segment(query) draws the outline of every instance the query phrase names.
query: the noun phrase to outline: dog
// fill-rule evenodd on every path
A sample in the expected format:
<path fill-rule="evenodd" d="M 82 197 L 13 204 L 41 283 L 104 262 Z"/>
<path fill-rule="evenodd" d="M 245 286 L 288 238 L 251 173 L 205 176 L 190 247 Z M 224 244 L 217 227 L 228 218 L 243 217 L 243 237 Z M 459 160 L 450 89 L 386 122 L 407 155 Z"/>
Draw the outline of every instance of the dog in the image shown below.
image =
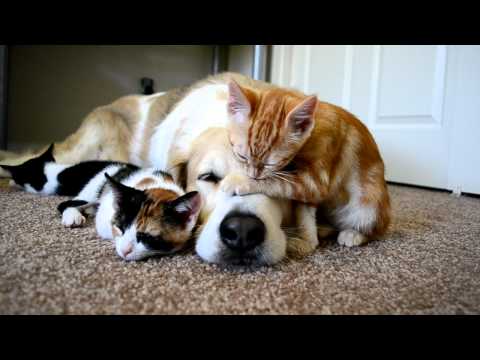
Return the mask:
<path fill-rule="evenodd" d="M 187 189 L 194 189 L 200 193 L 203 199 L 203 205 L 200 215 L 200 228 L 196 243 L 196 252 L 203 259 L 209 262 L 221 264 L 250 265 L 269 265 L 279 262 L 287 255 L 302 256 L 312 253 L 317 245 L 316 209 L 303 204 L 283 199 L 274 199 L 261 194 L 254 194 L 242 196 L 235 196 L 222 190 L 222 183 L 228 174 L 238 169 L 238 164 L 230 148 L 226 128 L 210 128 L 199 136 L 192 144 L 192 150 L 187 167 Z M 296 236 L 287 233 L 286 229 L 295 229 Z M 326 230 L 325 224 L 322 230 Z"/>
<path fill-rule="evenodd" d="M 282 260 L 289 253 L 302 256 L 312 253 L 318 244 L 318 235 L 329 235 L 336 230 L 327 225 L 321 233 L 317 232 L 316 219 L 316 209 L 303 204 L 285 200 L 272 199 L 262 194 L 253 194 L 245 196 L 233 196 L 220 191 L 219 185 L 224 177 L 237 166 L 228 147 L 228 141 L 226 133 L 227 121 L 228 82 L 232 80 L 248 86 L 267 87 L 272 85 L 233 73 L 224 73 L 200 81 L 188 87 L 146 96 L 126 96 L 108 105 L 96 108 L 83 120 L 78 130 L 62 141 L 55 144 L 54 156 L 57 162 L 70 164 L 88 160 L 105 160 L 129 162 L 142 167 L 152 166 L 170 172 L 176 181 L 181 183 L 190 191 L 200 191 L 203 205 L 199 219 L 200 224 L 195 252 L 205 261 L 223 264 L 256 265 L 272 265 Z M 16 165 L 30 158 L 36 154 L 24 154 L 16 156 L 8 156 L 0 162 L 7 165 Z M 290 236 L 286 228 L 297 228 L 296 236 Z M 8 172 L 2 172 L 0 176 L 9 176 Z"/>

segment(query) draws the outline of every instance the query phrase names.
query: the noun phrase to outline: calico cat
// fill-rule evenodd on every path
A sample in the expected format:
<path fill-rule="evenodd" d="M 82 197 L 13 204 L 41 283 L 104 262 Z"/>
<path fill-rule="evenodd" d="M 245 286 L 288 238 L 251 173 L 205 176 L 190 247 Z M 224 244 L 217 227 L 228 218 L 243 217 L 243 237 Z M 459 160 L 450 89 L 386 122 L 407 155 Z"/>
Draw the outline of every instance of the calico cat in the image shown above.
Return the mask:
<path fill-rule="evenodd" d="M 105 161 L 88 161 L 73 165 L 57 164 L 53 156 L 53 143 L 43 154 L 17 166 L 0 166 L 11 174 L 14 184 L 23 188 L 28 192 L 46 195 L 74 196 L 74 198 L 59 204 L 58 209 L 62 216 L 62 224 L 67 227 L 82 226 L 86 221 L 85 215 L 98 206 L 95 219 L 97 233 L 103 238 L 114 240 L 117 254 L 125 260 L 139 260 L 157 254 L 168 254 L 181 250 L 192 236 L 201 205 L 200 195 L 196 192 L 185 193 L 173 180 L 170 174 L 153 168 L 141 169 L 131 164 Z"/>
<path fill-rule="evenodd" d="M 370 238 L 382 236 L 390 224 L 390 200 L 384 176 L 384 164 L 375 141 L 368 130 L 354 115 L 339 107 L 320 101 L 314 96 L 306 96 L 296 91 L 281 89 L 274 86 L 266 88 L 253 88 L 242 86 L 232 80 L 228 84 L 229 93 L 228 106 L 230 143 L 237 160 L 244 165 L 245 174 L 230 174 L 224 181 L 222 190 L 240 195 L 259 192 L 274 197 L 286 198 L 309 204 L 313 207 L 321 207 L 331 223 L 340 231 L 338 240 L 342 245 L 353 246 L 363 244 Z"/>

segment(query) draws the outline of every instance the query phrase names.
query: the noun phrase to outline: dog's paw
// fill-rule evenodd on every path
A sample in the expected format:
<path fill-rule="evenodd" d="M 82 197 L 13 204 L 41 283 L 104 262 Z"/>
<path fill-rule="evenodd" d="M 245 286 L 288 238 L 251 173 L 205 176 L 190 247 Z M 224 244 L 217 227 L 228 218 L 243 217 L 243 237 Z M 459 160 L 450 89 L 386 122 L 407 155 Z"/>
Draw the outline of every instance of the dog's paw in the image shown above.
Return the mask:
<path fill-rule="evenodd" d="M 310 239 L 291 237 L 293 238 L 288 239 L 287 244 L 287 252 L 289 256 L 293 258 L 298 259 L 302 258 L 311 254 L 315 251 L 318 245 L 318 239 Z"/>
<path fill-rule="evenodd" d="M 77 227 L 81 226 L 86 222 L 86 218 L 75 208 L 71 207 L 73 208 L 68 208 L 63 212 L 62 217 L 62 224 L 66 227 Z"/>
<path fill-rule="evenodd" d="M 236 195 L 238 196 L 247 194 L 250 192 L 250 188 L 249 183 L 250 183 L 249 178 L 243 175 L 236 174 L 232 174 L 225 177 L 221 184 L 221 190 L 226 193 L 232 195 Z"/>
<path fill-rule="evenodd" d="M 348 247 L 352 247 L 359 246 L 368 242 L 368 238 L 364 235 L 354 230 L 344 230 L 339 233 L 337 241 L 339 244 Z"/>

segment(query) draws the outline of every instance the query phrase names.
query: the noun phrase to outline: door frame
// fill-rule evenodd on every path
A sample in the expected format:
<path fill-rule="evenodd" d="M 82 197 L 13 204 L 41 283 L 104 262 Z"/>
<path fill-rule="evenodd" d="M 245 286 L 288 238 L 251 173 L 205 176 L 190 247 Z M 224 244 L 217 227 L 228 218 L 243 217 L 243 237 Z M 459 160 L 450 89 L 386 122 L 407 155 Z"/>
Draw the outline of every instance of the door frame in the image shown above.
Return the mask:
<path fill-rule="evenodd" d="M 0 45 L 0 149 L 7 149 L 7 109 L 8 103 L 7 99 L 8 93 L 8 45 Z"/>

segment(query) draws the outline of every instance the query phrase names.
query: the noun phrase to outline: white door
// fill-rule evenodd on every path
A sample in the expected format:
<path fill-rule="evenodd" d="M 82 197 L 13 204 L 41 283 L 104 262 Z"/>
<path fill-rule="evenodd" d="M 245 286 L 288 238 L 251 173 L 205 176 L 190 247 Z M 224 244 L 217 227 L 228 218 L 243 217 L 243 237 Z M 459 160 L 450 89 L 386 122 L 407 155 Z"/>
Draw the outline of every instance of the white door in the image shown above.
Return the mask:
<path fill-rule="evenodd" d="M 317 94 L 322 100 L 342 106 L 356 115 L 369 127 L 379 146 L 387 168 L 387 180 L 395 182 L 480 194 L 480 46 L 446 46 L 442 45 L 400 46 L 359 46 L 346 45 L 330 46 L 308 45 L 277 45 L 273 49 L 272 81 L 278 85 L 297 88 L 308 94 Z"/>

